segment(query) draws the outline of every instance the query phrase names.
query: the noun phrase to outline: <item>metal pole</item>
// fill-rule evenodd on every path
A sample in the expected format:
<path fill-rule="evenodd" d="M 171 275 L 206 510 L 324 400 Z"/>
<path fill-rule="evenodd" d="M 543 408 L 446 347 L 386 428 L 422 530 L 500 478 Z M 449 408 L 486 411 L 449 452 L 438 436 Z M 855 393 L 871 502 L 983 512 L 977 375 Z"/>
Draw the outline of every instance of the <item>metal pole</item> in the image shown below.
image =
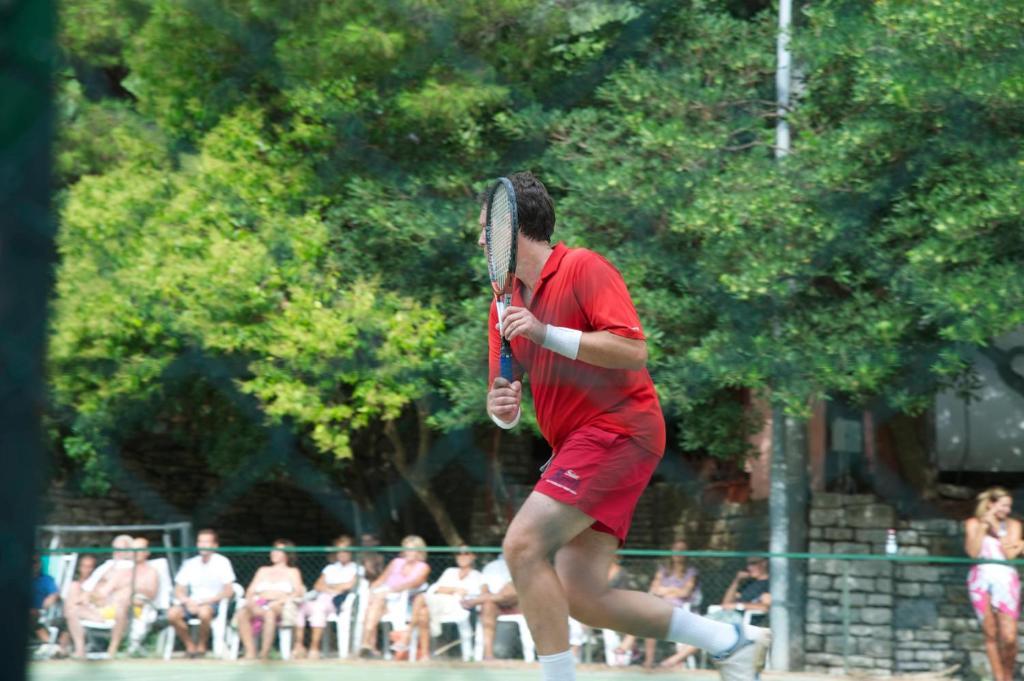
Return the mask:
<path fill-rule="evenodd" d="M 788 417 L 781 408 L 775 407 L 772 413 L 772 441 L 770 515 L 771 532 L 770 551 L 775 554 L 806 550 L 806 523 L 808 484 L 806 453 L 806 434 L 804 422 Z M 806 585 L 805 577 L 806 564 L 797 564 L 785 558 L 771 558 L 770 581 L 771 594 L 770 619 L 773 636 L 771 656 L 773 669 L 783 671 L 797 670 L 803 667 L 803 644 Z M 792 0 L 780 0 L 776 79 L 777 97 L 776 158 L 781 159 L 790 152 L 790 132 L 786 115 L 789 110 L 792 78 L 789 46 L 792 15 Z"/>
<path fill-rule="evenodd" d="M 781 158 L 787 155 L 790 149 L 790 130 L 786 116 L 789 110 L 792 78 L 791 69 L 791 54 L 789 49 L 792 12 L 792 0 L 780 0 L 779 15 L 779 29 L 777 39 L 777 66 L 776 75 L 777 107 L 776 146 L 775 153 L 777 158 Z"/>
<path fill-rule="evenodd" d="M 850 622 L 851 618 L 850 605 L 850 561 L 844 560 L 842 575 L 843 579 L 842 588 L 842 637 L 843 665 L 844 673 L 849 673 L 848 663 L 850 652 Z"/>
<path fill-rule="evenodd" d="M 770 494 L 769 501 L 770 523 L 770 553 L 777 555 L 789 552 L 788 530 L 788 517 L 785 432 L 785 417 L 781 409 L 776 407 L 773 411 L 772 424 L 772 446 Z M 771 557 L 770 562 L 770 584 L 771 602 L 769 614 L 773 635 L 771 656 L 773 668 L 789 671 L 789 615 L 787 605 L 789 600 L 788 559 L 781 557 Z"/>

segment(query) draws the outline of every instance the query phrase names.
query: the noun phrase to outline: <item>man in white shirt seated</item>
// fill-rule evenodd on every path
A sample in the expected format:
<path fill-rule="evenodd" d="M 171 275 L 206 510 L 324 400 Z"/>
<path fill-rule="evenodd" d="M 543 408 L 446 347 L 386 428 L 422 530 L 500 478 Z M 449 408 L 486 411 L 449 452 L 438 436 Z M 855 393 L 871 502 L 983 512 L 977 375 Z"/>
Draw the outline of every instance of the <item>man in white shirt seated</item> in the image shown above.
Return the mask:
<path fill-rule="evenodd" d="M 211 621 L 216 616 L 219 607 L 227 607 L 224 601 L 232 596 L 236 578 L 230 559 L 216 552 L 219 545 L 217 533 L 211 529 L 202 529 L 197 536 L 197 546 L 200 554 L 185 561 L 175 579 L 175 604 L 168 612 L 168 620 L 185 646 L 189 658 L 201 657 L 206 655 Z M 188 619 L 199 618 L 198 641 L 193 641 L 188 624 Z"/>
<path fill-rule="evenodd" d="M 483 660 L 494 660 L 494 642 L 498 616 L 503 614 L 518 613 L 518 600 L 509 569 L 502 553 L 499 557 L 482 568 L 482 579 L 483 583 L 480 595 L 462 600 L 465 608 L 480 606 L 480 620 L 483 638 Z"/>

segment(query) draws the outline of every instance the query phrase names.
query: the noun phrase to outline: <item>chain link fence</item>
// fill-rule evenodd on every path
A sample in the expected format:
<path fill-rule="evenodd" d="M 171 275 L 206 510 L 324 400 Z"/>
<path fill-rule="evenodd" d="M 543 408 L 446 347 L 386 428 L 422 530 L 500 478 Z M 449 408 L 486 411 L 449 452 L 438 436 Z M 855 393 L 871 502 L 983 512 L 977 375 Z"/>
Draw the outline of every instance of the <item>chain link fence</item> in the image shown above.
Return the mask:
<path fill-rule="evenodd" d="M 676 553 L 685 558 L 685 570 L 695 570 L 696 581 L 692 603 L 694 608 L 702 610 L 708 605 L 719 603 L 738 572 L 746 567 L 747 554 L 700 555 L 702 552 Z M 150 564 L 159 566 L 162 580 L 161 593 L 155 601 L 157 612 L 142 641 L 125 641 L 122 653 L 142 657 L 159 656 L 163 652 L 156 639 L 167 626 L 167 608 L 174 600 L 170 565 L 179 565 L 188 557 L 195 554 L 196 548 L 150 547 Z M 77 565 L 83 556 L 93 556 L 97 566 L 112 558 L 113 549 L 106 547 L 41 548 L 43 559 L 42 571 L 53 574 L 64 595 L 72 579 L 81 579 Z M 615 582 L 624 588 L 647 591 L 659 568 L 671 565 L 672 551 L 622 551 L 617 560 L 621 569 Z M 260 567 L 271 565 L 270 556 L 273 547 L 222 547 L 216 550 L 230 560 L 239 585 L 243 588 L 249 587 Z M 311 590 L 325 567 L 335 560 L 337 547 L 304 547 L 287 549 L 288 561 L 300 570 L 305 588 Z M 380 570 L 404 550 L 397 546 L 377 547 L 351 547 L 354 562 L 366 566 L 376 563 Z M 424 587 L 436 581 L 446 569 L 455 566 L 455 549 L 444 547 L 429 547 L 423 552 L 431 571 Z M 474 567 L 481 570 L 500 557 L 500 547 L 470 547 L 475 555 Z M 607 655 L 595 636 L 586 631 L 586 658 L 603 663 Z M 58 611 L 50 614 L 48 624 L 63 632 L 67 625 Z M 330 641 L 331 655 L 335 654 L 337 641 Z"/>
<path fill-rule="evenodd" d="M 807 581 L 808 600 L 796 607 L 803 612 L 805 664 L 809 671 L 883 674 L 934 671 L 938 666 L 970 678 L 986 675 L 983 637 L 970 601 L 967 584 L 972 568 L 982 562 L 963 558 L 905 555 L 798 553 L 780 556 Z M 685 566 L 696 571 L 699 595 L 692 608 L 703 613 L 716 610 L 732 584 L 749 585 L 748 564 L 769 556 L 764 553 L 746 552 L 622 550 L 617 559 L 623 571 L 617 581 L 624 588 L 647 591 L 659 567 L 669 565 L 673 556 L 685 557 Z M 643 645 L 618 658 L 599 632 L 584 630 L 579 655 L 583 661 L 608 664 L 644 663 Z M 248 587 L 260 566 L 270 565 L 270 547 L 222 547 L 218 551 L 230 559 L 240 586 Z M 335 558 L 336 547 L 307 547 L 288 549 L 289 559 L 300 570 L 305 588 L 311 589 L 325 566 Z M 163 654 L 157 638 L 167 626 L 166 602 L 138 645 L 125 644 L 133 656 L 154 657 Z M 431 571 L 426 584 L 436 581 L 446 569 L 455 565 L 455 548 L 429 547 L 423 552 Z M 382 566 L 401 553 L 401 546 L 351 547 L 354 560 L 361 565 L 376 561 Z M 45 571 L 69 556 L 95 555 L 99 562 L 110 557 L 110 548 L 43 549 Z M 499 547 L 472 547 L 478 570 L 499 557 Z M 445 629 L 444 640 L 434 646 L 457 658 L 458 632 Z M 195 549 L 156 548 L 150 561 L 160 561 L 166 554 L 193 555 Z M 672 644 L 659 643 L 652 662 L 658 664 L 676 652 Z M 737 619 L 762 625 L 765 616 L 739 607 Z M 496 648 L 499 656 L 518 657 L 522 648 L 515 642 Z M 337 657 L 337 641 L 329 634 L 325 655 Z M 52 626 L 63 627 L 59 616 L 54 616 Z M 1010 561 L 1015 569 L 1024 561 Z M 700 655 L 691 664 L 701 664 Z"/>

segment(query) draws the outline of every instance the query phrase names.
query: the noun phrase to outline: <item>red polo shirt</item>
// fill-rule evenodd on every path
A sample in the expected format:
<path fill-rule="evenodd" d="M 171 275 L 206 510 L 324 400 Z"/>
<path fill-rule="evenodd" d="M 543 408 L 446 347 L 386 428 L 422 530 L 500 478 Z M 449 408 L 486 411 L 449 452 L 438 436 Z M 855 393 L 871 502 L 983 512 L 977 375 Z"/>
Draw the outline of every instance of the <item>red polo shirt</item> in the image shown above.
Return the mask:
<path fill-rule="evenodd" d="M 556 452 L 568 436 L 581 427 L 592 426 L 631 437 L 642 447 L 659 456 L 663 454 L 665 443 L 665 424 L 653 383 L 647 370 L 606 369 L 568 358 L 548 350 L 523 337 L 517 337 L 511 342 L 514 359 L 527 373 L 539 425 L 545 438 Z M 586 249 L 570 249 L 560 243 L 555 245 L 541 273 L 528 308 L 541 323 L 587 331 L 607 331 L 627 338 L 644 339 L 641 325 L 621 274 L 603 257 Z M 490 386 L 499 374 L 500 337 L 496 328 L 497 308 L 492 302 L 489 327 Z M 512 305 L 523 307 L 522 284 L 516 281 Z"/>

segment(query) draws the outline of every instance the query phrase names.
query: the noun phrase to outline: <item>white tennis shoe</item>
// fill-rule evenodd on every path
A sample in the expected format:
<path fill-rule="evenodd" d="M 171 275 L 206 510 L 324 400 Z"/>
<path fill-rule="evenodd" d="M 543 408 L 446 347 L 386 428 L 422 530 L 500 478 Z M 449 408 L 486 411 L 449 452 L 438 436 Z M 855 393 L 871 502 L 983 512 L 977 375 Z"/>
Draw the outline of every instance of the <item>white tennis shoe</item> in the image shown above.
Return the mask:
<path fill-rule="evenodd" d="M 756 681 L 764 667 L 771 640 L 771 633 L 769 629 L 758 627 L 744 627 L 740 625 L 735 625 L 739 638 L 733 648 L 719 656 L 713 656 L 712 660 L 719 670 L 722 681 Z"/>

